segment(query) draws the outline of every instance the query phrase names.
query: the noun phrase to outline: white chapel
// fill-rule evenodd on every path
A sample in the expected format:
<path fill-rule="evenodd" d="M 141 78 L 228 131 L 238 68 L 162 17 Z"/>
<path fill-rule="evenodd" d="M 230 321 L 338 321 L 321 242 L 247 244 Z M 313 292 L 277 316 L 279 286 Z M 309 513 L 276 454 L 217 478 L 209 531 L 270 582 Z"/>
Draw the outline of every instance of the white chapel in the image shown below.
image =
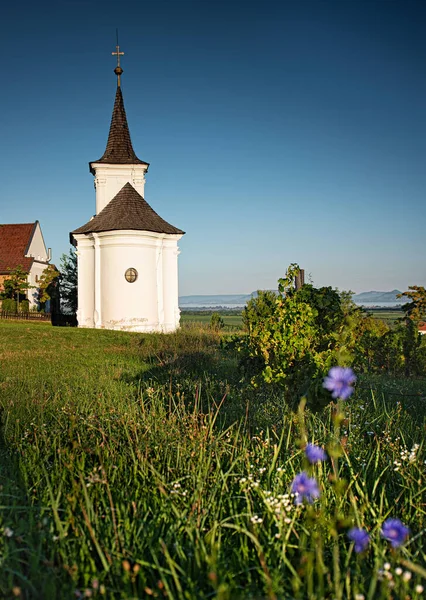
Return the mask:
<path fill-rule="evenodd" d="M 121 52 L 117 45 L 117 66 L 114 71 L 117 76 L 117 88 L 106 150 L 99 160 L 89 163 L 90 170 L 95 179 L 96 199 L 96 214 L 86 224 L 71 232 L 70 237 L 77 249 L 78 265 L 78 305 L 77 318 L 79 327 L 114 329 L 147 332 L 172 332 L 179 327 L 180 312 L 178 305 L 178 241 L 184 233 L 161 218 L 144 199 L 145 175 L 148 171 L 149 164 L 139 159 L 133 149 L 125 111 L 120 81 L 123 71 L 120 65 Z"/>

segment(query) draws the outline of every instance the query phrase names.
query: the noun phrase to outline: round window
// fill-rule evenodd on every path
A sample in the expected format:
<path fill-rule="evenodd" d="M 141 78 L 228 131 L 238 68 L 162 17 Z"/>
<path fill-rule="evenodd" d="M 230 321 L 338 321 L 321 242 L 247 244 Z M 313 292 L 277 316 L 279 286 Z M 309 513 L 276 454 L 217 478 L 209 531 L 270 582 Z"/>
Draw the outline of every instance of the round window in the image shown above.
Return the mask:
<path fill-rule="evenodd" d="M 138 273 L 136 269 L 134 268 L 130 268 L 126 270 L 125 274 L 125 278 L 127 282 L 132 283 L 136 281 L 138 276 Z"/>

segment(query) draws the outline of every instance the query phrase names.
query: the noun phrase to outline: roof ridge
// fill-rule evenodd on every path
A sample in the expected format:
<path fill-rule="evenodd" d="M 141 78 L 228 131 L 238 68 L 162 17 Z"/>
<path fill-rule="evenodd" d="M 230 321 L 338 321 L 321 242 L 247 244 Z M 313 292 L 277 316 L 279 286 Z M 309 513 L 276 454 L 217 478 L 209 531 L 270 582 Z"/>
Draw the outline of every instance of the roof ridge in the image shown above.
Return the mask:
<path fill-rule="evenodd" d="M 30 221 L 32 222 L 18 223 L 0 223 L 0 226 L 11 226 L 28 225 L 33 225 L 38 221 Z"/>

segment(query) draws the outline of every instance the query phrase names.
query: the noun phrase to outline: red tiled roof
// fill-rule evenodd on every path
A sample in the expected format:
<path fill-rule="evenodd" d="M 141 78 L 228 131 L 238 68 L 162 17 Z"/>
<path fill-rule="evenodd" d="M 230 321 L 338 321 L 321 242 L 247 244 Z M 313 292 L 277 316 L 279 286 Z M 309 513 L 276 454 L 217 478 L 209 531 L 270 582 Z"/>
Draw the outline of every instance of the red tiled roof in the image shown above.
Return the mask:
<path fill-rule="evenodd" d="M 426 332 L 426 323 L 420 323 L 418 327 L 418 331 Z"/>
<path fill-rule="evenodd" d="M 17 224 L 0 224 L 0 274 L 8 274 L 10 269 L 14 269 L 20 264 L 26 272 L 30 271 L 34 258 L 25 256 L 28 250 L 37 222 L 33 223 Z"/>

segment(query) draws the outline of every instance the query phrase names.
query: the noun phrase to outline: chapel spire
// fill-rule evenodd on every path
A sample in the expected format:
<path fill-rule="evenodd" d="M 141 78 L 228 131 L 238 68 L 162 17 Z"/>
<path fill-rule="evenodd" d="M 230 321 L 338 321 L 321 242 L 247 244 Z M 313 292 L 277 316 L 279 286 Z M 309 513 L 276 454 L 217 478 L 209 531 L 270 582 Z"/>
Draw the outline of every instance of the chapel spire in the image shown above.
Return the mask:
<path fill-rule="evenodd" d="M 117 86 L 120 87 L 121 83 L 120 79 L 123 72 L 123 70 L 120 65 L 120 56 L 124 56 L 124 52 L 120 52 L 120 48 L 118 42 L 118 29 L 117 32 L 117 39 L 116 52 L 112 52 L 113 57 L 115 54 L 117 57 L 117 66 L 114 70 L 114 71 L 117 76 Z"/>
<path fill-rule="evenodd" d="M 90 163 L 90 171 L 94 174 L 93 163 L 115 164 L 133 164 L 146 165 L 150 164 L 139 159 L 134 150 L 132 144 L 126 115 L 121 87 L 121 77 L 123 70 L 120 65 L 120 56 L 124 56 L 124 52 L 120 52 L 120 48 L 117 39 L 116 51 L 111 54 L 117 56 L 117 65 L 114 71 L 117 76 L 117 86 L 110 128 L 105 152 L 99 160 Z"/>

